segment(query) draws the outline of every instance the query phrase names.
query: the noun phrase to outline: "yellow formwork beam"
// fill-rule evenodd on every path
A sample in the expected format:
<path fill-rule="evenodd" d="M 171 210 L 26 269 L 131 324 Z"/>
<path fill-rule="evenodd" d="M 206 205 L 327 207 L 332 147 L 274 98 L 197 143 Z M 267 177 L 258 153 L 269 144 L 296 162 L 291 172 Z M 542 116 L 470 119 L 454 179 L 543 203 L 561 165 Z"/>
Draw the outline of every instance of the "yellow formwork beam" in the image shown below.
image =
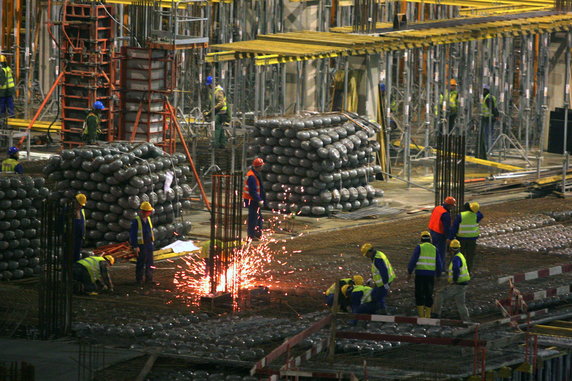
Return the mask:
<path fill-rule="evenodd" d="M 31 129 L 35 131 L 46 132 L 50 129 L 50 131 L 59 131 L 61 128 L 61 122 L 57 121 L 53 123 L 53 125 L 51 121 L 35 121 Z M 7 122 L 9 126 L 18 128 L 27 129 L 31 120 L 25 119 L 8 118 Z M 50 127 L 51 124 L 51 129 Z"/>
<path fill-rule="evenodd" d="M 542 7 L 546 9 L 554 7 L 554 0 L 501 0 L 497 1 L 485 0 L 407 0 L 408 2 L 413 3 L 433 4 L 454 6 L 465 7 L 469 6 L 472 7 L 489 7 L 493 5 L 522 5 Z"/>

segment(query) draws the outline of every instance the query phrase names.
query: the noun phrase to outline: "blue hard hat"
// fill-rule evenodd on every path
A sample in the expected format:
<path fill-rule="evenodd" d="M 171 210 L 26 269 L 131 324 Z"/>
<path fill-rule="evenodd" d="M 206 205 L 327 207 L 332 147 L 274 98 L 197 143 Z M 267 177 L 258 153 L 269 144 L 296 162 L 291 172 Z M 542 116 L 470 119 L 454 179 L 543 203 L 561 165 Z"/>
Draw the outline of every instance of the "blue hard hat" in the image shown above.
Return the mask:
<path fill-rule="evenodd" d="M 19 152 L 19 149 L 17 147 L 13 146 L 8 149 L 8 154 L 10 155 L 14 155 Z"/>
<path fill-rule="evenodd" d="M 211 85 L 213 82 L 213 77 L 211 76 L 207 76 L 206 81 L 205 79 L 205 84 L 207 85 Z"/>
<path fill-rule="evenodd" d="M 100 101 L 96 101 L 93 105 L 93 109 L 98 110 L 103 110 L 104 108 L 104 106 L 102 102 Z"/>
<path fill-rule="evenodd" d="M 384 83 L 381 83 L 380 85 L 380 89 L 383 93 L 384 92 L 386 91 L 386 87 Z"/>

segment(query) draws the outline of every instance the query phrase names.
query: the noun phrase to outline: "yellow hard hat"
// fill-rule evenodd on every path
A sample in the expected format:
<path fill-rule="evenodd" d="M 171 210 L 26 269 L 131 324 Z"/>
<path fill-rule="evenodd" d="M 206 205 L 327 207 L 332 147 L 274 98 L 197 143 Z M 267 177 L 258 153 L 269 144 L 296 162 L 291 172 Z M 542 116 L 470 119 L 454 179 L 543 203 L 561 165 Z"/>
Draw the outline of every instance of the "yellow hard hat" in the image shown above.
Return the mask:
<path fill-rule="evenodd" d="M 109 265 L 114 265 L 115 261 L 115 258 L 113 256 L 109 255 L 104 255 L 103 258 L 111 264 Z"/>
<path fill-rule="evenodd" d="M 353 277 L 353 281 L 355 285 L 362 285 L 364 284 L 364 280 L 362 276 L 360 275 L 354 275 Z"/>
<path fill-rule="evenodd" d="M 0 55 L 0 62 L 7 62 L 7 60 L 5 56 L 4 55 Z"/>
<path fill-rule="evenodd" d="M 361 246 L 360 250 L 363 256 L 365 256 L 369 250 L 371 250 L 373 247 L 371 243 L 365 243 Z"/>
<path fill-rule="evenodd" d="M 455 79 L 451 79 L 450 81 L 450 85 L 457 85 L 457 81 Z"/>
<path fill-rule="evenodd" d="M 74 196 L 76 200 L 82 207 L 86 205 L 87 198 L 85 194 L 80 193 Z"/>
<path fill-rule="evenodd" d="M 348 290 L 352 286 L 348 284 L 347 284 L 343 286 L 342 285 L 341 292 L 344 296 L 347 296 Z"/>
<path fill-rule="evenodd" d="M 456 239 L 455 239 L 450 242 L 450 248 L 454 248 L 457 249 L 461 247 L 461 246 L 460 242 Z"/>
<path fill-rule="evenodd" d="M 477 202 L 471 202 L 469 205 L 471 211 L 475 213 L 477 213 L 479 211 L 480 207 L 479 203 Z"/>
<path fill-rule="evenodd" d="M 428 231 L 423 231 L 422 233 L 421 231 L 420 237 L 423 238 L 431 238 L 430 232 Z"/>
<path fill-rule="evenodd" d="M 147 211 L 154 211 L 154 209 L 148 201 L 143 201 L 140 206 L 140 210 Z"/>

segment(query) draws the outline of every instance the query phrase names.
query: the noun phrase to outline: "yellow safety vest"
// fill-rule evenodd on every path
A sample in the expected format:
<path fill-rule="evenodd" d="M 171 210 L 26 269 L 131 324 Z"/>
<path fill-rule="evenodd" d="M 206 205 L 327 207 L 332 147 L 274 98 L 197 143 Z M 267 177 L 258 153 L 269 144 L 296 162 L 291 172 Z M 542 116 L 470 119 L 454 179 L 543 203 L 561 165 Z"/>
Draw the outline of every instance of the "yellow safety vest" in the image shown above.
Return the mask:
<path fill-rule="evenodd" d="M 86 229 L 85 220 L 86 222 L 85 211 L 83 207 L 81 209 L 81 214 L 83 221 L 84 225 L 83 232 L 83 238 L 85 238 L 86 234 Z"/>
<path fill-rule="evenodd" d="M 380 251 L 376 251 L 375 257 L 373 258 L 378 258 L 383 260 L 387 268 L 388 272 L 389 280 L 388 278 L 388 283 L 390 283 L 394 280 L 396 276 L 394 271 L 388 259 L 385 254 Z M 376 285 L 376 286 L 380 287 L 384 286 L 383 280 L 379 271 L 375 265 L 375 261 L 372 261 L 371 270 L 372 274 L 372 278 Z"/>
<path fill-rule="evenodd" d="M 89 112 L 84 121 L 83 126 L 83 132 L 82 130 L 83 135 L 87 135 L 88 133 L 88 127 L 87 120 L 92 116 L 96 118 L 97 122 L 97 126 L 96 133 L 101 134 L 100 123 L 101 125 L 101 118 L 97 114 L 93 112 Z"/>
<path fill-rule="evenodd" d="M 361 299 L 361 304 L 372 302 L 372 299 L 371 294 L 373 289 L 371 287 L 362 285 L 355 285 L 353 289 L 352 293 L 357 292 L 361 292 L 363 293 Z"/>
<path fill-rule="evenodd" d="M 19 163 L 19 161 L 12 158 L 8 158 L 2 161 L 2 172 L 5 173 L 15 173 L 15 169 L 16 167 Z"/>
<path fill-rule="evenodd" d="M 220 109 L 219 112 L 226 112 L 227 110 L 227 99 L 225 95 L 223 98 L 223 105 Z M 222 91 L 224 94 L 224 90 L 220 85 L 216 85 L 214 91 L 215 99 L 217 95 L 217 94 Z M 216 103 L 216 98 L 215 101 Z"/>
<path fill-rule="evenodd" d="M 2 67 L 4 68 L 0 68 L 5 72 L 6 82 L 2 85 L 0 86 L 0 90 L 4 90 L 14 88 L 15 86 L 11 68 L 9 67 Z"/>
<path fill-rule="evenodd" d="M 467 282 L 471 279 L 470 276 L 467 265 L 466 260 L 463 254 L 459 252 L 455 256 L 455 257 L 459 257 L 462 263 L 460 270 L 459 276 L 457 280 L 457 283 L 463 283 Z M 448 278 L 448 282 L 452 284 L 453 282 L 454 284 L 453 277 L 453 261 L 452 259 L 449 265 Z"/>
<path fill-rule="evenodd" d="M 100 266 L 100 262 L 105 261 L 103 257 L 92 256 L 82 259 L 77 262 L 86 268 L 90 276 L 91 282 L 94 283 L 99 280 L 100 282 L 102 278 Z"/>
<path fill-rule="evenodd" d="M 420 253 L 415 269 L 418 270 L 423 270 L 436 271 L 436 247 L 428 242 L 424 242 L 419 245 L 420 249 Z"/>
<path fill-rule="evenodd" d="M 481 116 L 487 118 L 493 117 L 493 110 L 488 107 L 486 103 L 486 101 L 490 96 L 492 99 L 492 104 L 493 108 L 496 107 L 496 98 L 489 93 L 482 99 L 481 104 Z"/>
<path fill-rule="evenodd" d="M 334 294 L 335 290 L 336 283 L 338 283 L 339 282 L 335 282 L 326 290 L 325 295 L 329 295 Z M 344 279 L 340 279 L 339 284 L 340 282 L 340 289 L 341 287 L 342 286 L 348 284 L 352 281 L 352 278 L 342 278 Z"/>
<path fill-rule="evenodd" d="M 456 237 L 467 238 L 478 237 L 480 232 L 479 225 L 477 222 L 477 214 L 471 211 L 465 211 L 461 213 L 461 221 L 459 225 L 459 229 Z"/>
<path fill-rule="evenodd" d="M 143 245 L 144 243 L 143 231 L 142 222 L 140 216 L 136 216 L 136 220 L 138 225 L 138 233 L 137 231 L 138 244 Z M 150 227 L 151 235 L 151 239 L 154 243 L 154 239 L 153 226 L 150 217 L 147 217 L 147 220 Z"/>

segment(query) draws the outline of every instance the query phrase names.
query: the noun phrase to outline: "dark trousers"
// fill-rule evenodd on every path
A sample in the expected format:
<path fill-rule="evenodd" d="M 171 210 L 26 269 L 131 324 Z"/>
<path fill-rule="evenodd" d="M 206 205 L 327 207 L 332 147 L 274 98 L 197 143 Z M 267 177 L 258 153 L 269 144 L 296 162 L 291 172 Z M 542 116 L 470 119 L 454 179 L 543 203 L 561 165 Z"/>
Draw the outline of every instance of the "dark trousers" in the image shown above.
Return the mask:
<path fill-rule="evenodd" d="M 73 244 L 73 254 L 74 262 L 76 262 L 81 259 L 81 250 L 83 246 L 83 237 L 81 233 L 80 234 L 76 234 L 74 235 Z"/>
<path fill-rule="evenodd" d="M 98 290 L 96 284 L 92 283 L 91 278 L 86 268 L 82 265 L 78 263 L 74 263 L 72 267 L 72 274 L 73 280 L 80 283 L 83 287 L 83 292 L 94 292 Z"/>
<path fill-rule="evenodd" d="M 244 200 L 245 206 L 248 207 L 248 212 L 247 227 L 248 237 L 253 238 L 260 238 L 262 234 L 263 219 L 260 206 L 254 201 L 252 200 Z"/>
<path fill-rule="evenodd" d="M 346 298 L 340 293 L 338 300 L 339 310 L 343 312 L 347 312 L 348 304 L 348 299 Z M 334 294 L 325 295 L 326 303 L 328 307 L 332 307 L 334 302 Z"/>
<path fill-rule="evenodd" d="M 494 128 L 496 119 L 487 117 L 481 117 L 481 121 L 479 139 L 479 143 L 477 147 L 477 157 L 486 160 L 488 156 L 487 152 L 491 147 L 494 142 Z"/>
<path fill-rule="evenodd" d="M 0 97 L 0 116 L 5 116 L 10 117 L 14 116 L 14 108 L 13 97 L 14 96 L 10 95 L 8 96 Z"/>
<path fill-rule="evenodd" d="M 153 256 L 153 246 L 145 245 L 139 245 L 140 250 L 137 258 L 136 267 L 136 281 L 139 283 L 143 282 L 143 278 L 145 277 L 145 282 L 153 282 L 153 263 L 154 265 Z"/>
<path fill-rule="evenodd" d="M 354 311 L 351 311 L 358 314 L 373 314 L 376 312 L 377 308 L 377 304 L 374 302 L 367 302 L 369 303 L 364 303 L 360 304 L 358 308 Z"/>
<path fill-rule="evenodd" d="M 415 300 L 416 306 L 432 307 L 433 303 L 433 293 L 435 280 L 435 276 L 423 275 L 419 275 L 415 274 Z"/>
<path fill-rule="evenodd" d="M 445 265 L 446 253 L 446 236 L 442 234 L 430 230 L 431 237 L 432 241 L 432 244 L 436 247 L 438 256 L 439 254 L 442 261 L 440 262 L 444 265 Z"/>
<path fill-rule="evenodd" d="M 474 268 L 474 260 L 476 252 L 477 240 L 475 239 L 468 239 L 458 238 L 461 245 L 461 252 L 465 257 L 467 264 L 468 269 L 470 275 Z"/>
<path fill-rule="evenodd" d="M 226 142 L 226 138 L 224 128 L 224 123 L 228 122 L 228 115 L 225 111 L 224 113 L 216 114 L 215 117 L 215 130 L 213 144 L 214 148 L 225 148 Z"/>
<path fill-rule="evenodd" d="M 387 290 L 383 286 L 381 287 L 377 287 L 373 288 L 372 293 L 371 292 L 372 299 L 376 306 L 376 310 L 384 310 L 386 309 L 385 298 L 387 295 Z"/>

